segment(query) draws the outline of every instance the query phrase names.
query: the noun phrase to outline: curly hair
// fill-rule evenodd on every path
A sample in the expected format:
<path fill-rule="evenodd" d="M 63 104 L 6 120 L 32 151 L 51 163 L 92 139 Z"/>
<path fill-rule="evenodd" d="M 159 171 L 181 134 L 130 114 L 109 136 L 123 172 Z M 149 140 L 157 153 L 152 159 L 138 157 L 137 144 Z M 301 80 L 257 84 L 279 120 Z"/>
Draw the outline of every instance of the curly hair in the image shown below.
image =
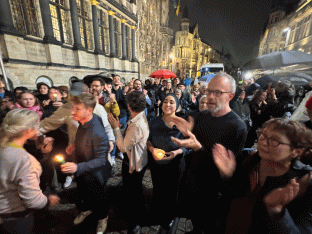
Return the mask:
<path fill-rule="evenodd" d="M 138 113 L 143 111 L 146 107 L 146 98 L 143 92 L 137 91 L 133 91 L 128 94 L 127 93 L 126 99 L 127 103 L 131 109 L 133 111 Z"/>
<path fill-rule="evenodd" d="M 305 127 L 305 125 L 298 121 L 288 119 L 284 118 L 274 118 L 265 122 L 262 127 L 262 130 L 266 128 L 267 127 L 273 130 L 274 131 L 284 134 L 286 137 L 290 142 L 290 147 L 293 149 L 304 149 L 304 153 L 300 156 L 301 158 L 312 157 L 312 130 L 309 129 Z"/>

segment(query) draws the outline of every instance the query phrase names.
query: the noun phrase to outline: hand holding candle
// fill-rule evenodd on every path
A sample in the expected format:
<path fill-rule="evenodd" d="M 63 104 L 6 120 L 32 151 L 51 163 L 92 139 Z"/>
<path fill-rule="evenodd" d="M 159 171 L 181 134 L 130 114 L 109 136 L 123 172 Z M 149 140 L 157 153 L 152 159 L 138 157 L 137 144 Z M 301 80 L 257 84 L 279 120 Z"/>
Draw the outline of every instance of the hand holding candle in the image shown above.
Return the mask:
<path fill-rule="evenodd" d="M 72 174 L 76 172 L 77 172 L 77 164 L 76 164 L 72 162 L 66 162 L 65 164 L 61 165 L 61 171 L 66 174 Z"/>
<path fill-rule="evenodd" d="M 164 159 L 163 158 L 165 155 L 165 151 L 161 149 L 155 149 L 154 154 L 158 160 Z"/>
<path fill-rule="evenodd" d="M 55 160 L 61 163 L 61 164 L 65 164 L 66 163 L 63 156 L 61 155 L 56 155 L 55 158 Z"/>

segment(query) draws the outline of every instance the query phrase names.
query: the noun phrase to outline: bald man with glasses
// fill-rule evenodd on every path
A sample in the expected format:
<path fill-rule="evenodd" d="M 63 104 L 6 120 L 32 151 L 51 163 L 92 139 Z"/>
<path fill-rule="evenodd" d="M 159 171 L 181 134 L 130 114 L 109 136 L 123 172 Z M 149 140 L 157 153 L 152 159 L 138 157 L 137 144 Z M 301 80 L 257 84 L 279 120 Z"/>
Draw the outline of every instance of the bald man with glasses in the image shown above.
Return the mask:
<path fill-rule="evenodd" d="M 208 99 L 207 110 L 200 112 L 194 121 L 187 122 L 179 117 L 175 117 L 175 124 L 180 131 L 188 138 L 184 140 L 172 139 L 176 144 L 186 148 L 192 148 L 195 152 L 186 158 L 186 163 L 187 167 L 184 184 L 186 185 L 183 194 L 182 200 L 187 199 L 189 206 L 186 213 L 191 219 L 195 233 L 200 232 L 209 233 L 217 233 L 219 228 L 226 217 L 221 216 L 226 213 L 222 197 L 222 192 L 224 188 L 224 175 L 221 174 L 215 164 L 212 153 L 212 149 L 218 144 L 222 145 L 230 152 L 231 156 L 239 157 L 244 146 L 247 134 L 247 129 L 246 125 L 236 113 L 231 110 L 229 103 L 233 98 L 235 94 L 236 86 L 235 80 L 229 75 L 223 72 L 217 74 L 209 83 L 205 93 Z"/>

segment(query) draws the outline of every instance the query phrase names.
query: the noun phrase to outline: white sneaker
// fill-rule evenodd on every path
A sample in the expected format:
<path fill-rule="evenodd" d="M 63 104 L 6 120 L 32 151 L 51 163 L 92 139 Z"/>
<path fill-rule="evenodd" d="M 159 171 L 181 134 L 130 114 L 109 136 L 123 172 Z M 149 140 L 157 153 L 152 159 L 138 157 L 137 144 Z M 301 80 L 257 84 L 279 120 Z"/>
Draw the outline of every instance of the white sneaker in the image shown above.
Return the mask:
<path fill-rule="evenodd" d="M 68 176 L 67 175 L 66 180 L 63 186 L 64 188 L 68 188 L 71 184 L 73 180 L 72 176 Z"/>
<path fill-rule="evenodd" d="M 75 218 L 74 223 L 76 225 L 81 223 L 86 217 L 92 213 L 92 211 L 90 210 L 88 211 L 82 212 Z"/>
<path fill-rule="evenodd" d="M 105 231 L 107 227 L 108 220 L 108 216 L 104 219 L 102 219 L 98 221 L 97 230 L 97 234 L 103 234 Z"/>
<path fill-rule="evenodd" d="M 121 159 L 124 159 L 124 156 L 122 152 L 119 152 L 118 155 Z"/>

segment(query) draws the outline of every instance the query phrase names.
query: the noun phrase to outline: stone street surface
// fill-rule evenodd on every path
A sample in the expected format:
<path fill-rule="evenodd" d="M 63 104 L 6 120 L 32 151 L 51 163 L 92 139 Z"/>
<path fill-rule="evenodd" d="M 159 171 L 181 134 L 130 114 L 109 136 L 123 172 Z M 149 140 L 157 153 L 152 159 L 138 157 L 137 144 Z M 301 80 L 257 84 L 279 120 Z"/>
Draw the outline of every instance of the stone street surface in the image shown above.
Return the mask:
<path fill-rule="evenodd" d="M 75 188 L 75 182 L 69 188 L 60 192 L 59 195 L 61 199 L 61 204 L 49 210 L 49 214 L 45 213 L 41 214 L 38 218 L 38 228 L 35 233 L 61 234 L 70 233 L 79 233 L 92 234 L 96 233 L 96 228 L 97 224 L 96 220 L 92 219 L 92 214 L 86 218 L 84 222 L 76 226 L 73 225 L 73 220 L 79 212 L 74 204 L 72 195 Z M 121 171 L 121 166 L 122 162 L 120 159 L 116 159 L 116 163 L 113 168 L 113 177 L 108 182 L 111 197 L 112 205 L 109 213 L 108 226 L 105 233 L 117 234 L 118 233 L 127 233 L 127 223 L 125 220 L 121 211 L 121 201 L 125 198 L 121 193 L 121 186 L 122 182 Z M 170 233 L 174 233 L 181 234 L 192 230 L 192 226 L 191 221 L 184 218 L 176 218 L 172 223 Z M 143 181 L 143 187 L 145 198 L 146 208 L 150 211 L 152 200 L 152 183 L 149 168 L 145 174 Z M 137 232 L 135 233 L 152 234 L 160 233 L 161 227 L 157 223 L 153 223 L 153 218 L 147 216 L 147 220 L 141 224 L 141 229 L 135 231 Z"/>

